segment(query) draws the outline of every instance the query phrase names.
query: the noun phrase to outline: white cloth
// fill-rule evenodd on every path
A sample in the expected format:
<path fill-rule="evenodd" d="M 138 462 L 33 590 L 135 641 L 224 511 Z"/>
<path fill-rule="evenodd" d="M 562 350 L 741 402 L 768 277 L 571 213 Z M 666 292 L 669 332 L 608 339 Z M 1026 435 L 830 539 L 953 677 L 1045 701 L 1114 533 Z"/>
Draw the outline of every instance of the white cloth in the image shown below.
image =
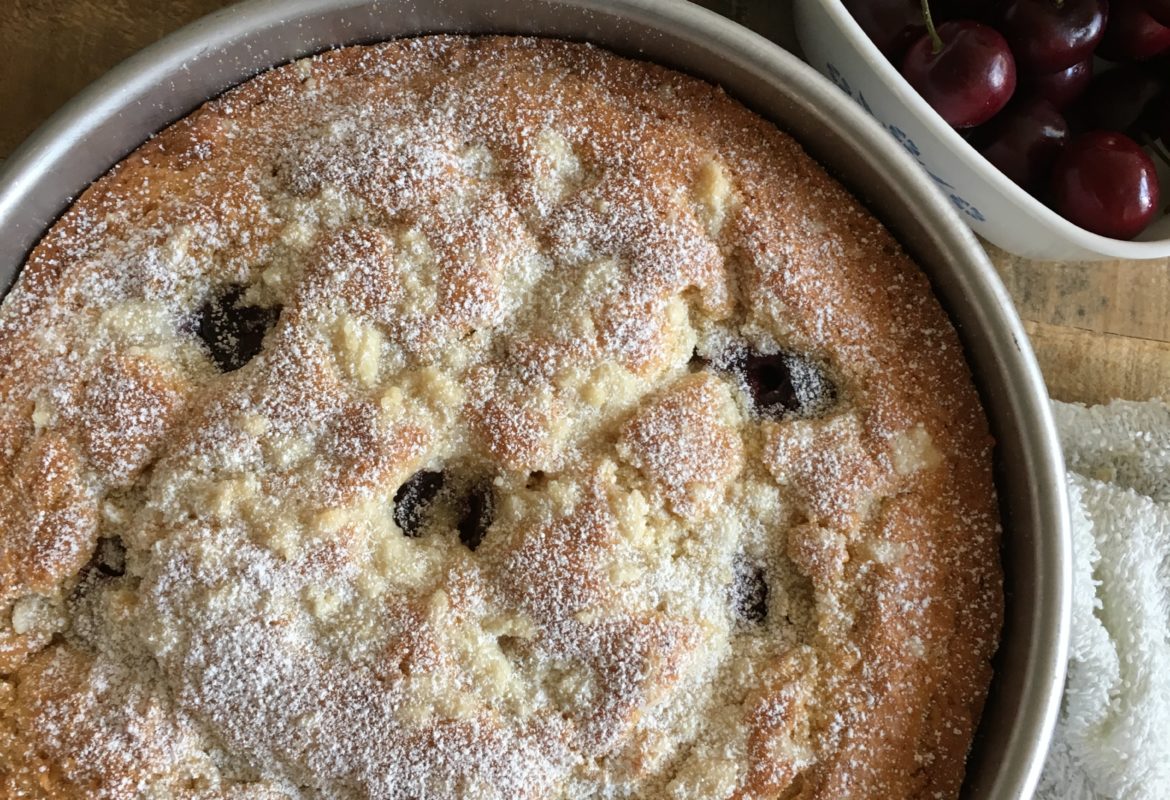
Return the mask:
<path fill-rule="evenodd" d="M 1036 797 L 1040 800 L 1165 800 L 1170 797 L 1170 406 L 1160 402 L 1139 403 L 1116 401 L 1106 406 L 1091 407 L 1054 403 L 1069 474 L 1074 556 L 1072 629 L 1068 681 L 1055 738 Z"/>

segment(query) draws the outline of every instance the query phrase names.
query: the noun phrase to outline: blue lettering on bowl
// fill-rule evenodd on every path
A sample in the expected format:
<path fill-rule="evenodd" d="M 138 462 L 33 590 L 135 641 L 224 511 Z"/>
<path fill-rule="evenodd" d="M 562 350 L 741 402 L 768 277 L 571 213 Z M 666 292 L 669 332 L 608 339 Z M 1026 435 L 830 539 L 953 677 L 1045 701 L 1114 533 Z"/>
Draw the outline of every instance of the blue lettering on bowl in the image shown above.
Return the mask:
<path fill-rule="evenodd" d="M 906 133 L 896 125 L 881 119 L 873 110 L 861 91 L 854 91 L 848 81 L 835 65 L 826 62 L 826 74 L 835 85 L 853 99 L 885 128 L 921 166 L 935 183 L 944 189 L 950 200 L 959 211 L 980 222 L 986 221 L 986 217 L 973 205 L 958 194 L 954 186 L 933 172 L 924 162 L 920 149 Z"/>

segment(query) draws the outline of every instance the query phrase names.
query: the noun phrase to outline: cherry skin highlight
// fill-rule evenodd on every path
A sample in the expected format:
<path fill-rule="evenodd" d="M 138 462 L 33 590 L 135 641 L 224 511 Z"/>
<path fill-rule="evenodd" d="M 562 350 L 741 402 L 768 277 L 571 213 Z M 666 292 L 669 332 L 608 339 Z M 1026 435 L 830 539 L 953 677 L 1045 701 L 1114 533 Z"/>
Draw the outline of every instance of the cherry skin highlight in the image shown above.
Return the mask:
<path fill-rule="evenodd" d="M 1123 134 L 1098 131 L 1081 135 L 1068 143 L 1054 165 L 1052 180 L 1052 197 L 1055 210 L 1070 221 L 1095 233 L 1119 239 L 1131 239 L 1147 227 L 1159 210 L 1160 186 L 1153 161 L 1137 143 Z"/>
<path fill-rule="evenodd" d="M 1017 79 L 1015 62 L 1007 42 L 1001 34 L 986 25 L 969 21 L 949 21 L 938 27 L 938 48 L 933 37 L 928 34 L 921 37 L 911 47 L 902 62 L 901 71 L 912 87 L 954 128 L 974 127 L 988 121 L 1007 104 L 1015 90 Z"/>
<path fill-rule="evenodd" d="M 1108 0 L 1010 0 L 1000 14 L 998 28 L 1008 41 L 1021 69 L 1041 73 L 1049 73 L 1065 69 L 1090 58 L 1105 32 L 1109 9 Z"/>
<path fill-rule="evenodd" d="M 1008 177 L 1029 192 L 1035 193 L 1043 188 L 1048 178 L 1052 165 L 1068 138 L 1069 128 L 1064 118 L 1052 104 L 1040 98 L 1015 99 L 1007 108 L 986 126 L 978 130 L 973 143 L 988 160 Z"/>
<path fill-rule="evenodd" d="M 1144 8 L 1141 0 L 1114 0 L 1110 13 L 1110 19 L 1097 51 L 1097 55 L 1111 61 L 1123 62 L 1148 60 L 1170 49 L 1170 27 L 1159 24 Z"/>
<path fill-rule="evenodd" d="M 1019 75 L 1019 88 L 1022 92 L 1045 99 L 1051 103 L 1058 109 L 1066 108 L 1082 96 L 1093 78 L 1093 62 L 1091 57 L 1066 69 L 1048 73 L 1033 73 Z"/>

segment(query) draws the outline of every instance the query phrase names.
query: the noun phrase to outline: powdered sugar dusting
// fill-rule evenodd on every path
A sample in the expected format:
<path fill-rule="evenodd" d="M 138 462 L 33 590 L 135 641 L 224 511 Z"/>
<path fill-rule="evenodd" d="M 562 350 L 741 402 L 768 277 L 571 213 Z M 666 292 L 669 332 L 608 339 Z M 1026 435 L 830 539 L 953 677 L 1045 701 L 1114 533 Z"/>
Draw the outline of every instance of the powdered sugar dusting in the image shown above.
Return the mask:
<path fill-rule="evenodd" d="M 883 796 L 953 797 L 988 680 L 1000 606 L 988 435 L 954 336 L 920 276 L 884 231 L 785 136 L 702 82 L 582 45 L 518 38 L 425 37 L 328 53 L 272 71 L 226 94 L 148 142 L 87 192 L 38 247 L 0 311 L 0 758 L 4 797 L 567 798 L 841 796 L 860 787 Z M 772 365 L 783 353 L 790 386 L 764 386 L 751 365 Z"/>

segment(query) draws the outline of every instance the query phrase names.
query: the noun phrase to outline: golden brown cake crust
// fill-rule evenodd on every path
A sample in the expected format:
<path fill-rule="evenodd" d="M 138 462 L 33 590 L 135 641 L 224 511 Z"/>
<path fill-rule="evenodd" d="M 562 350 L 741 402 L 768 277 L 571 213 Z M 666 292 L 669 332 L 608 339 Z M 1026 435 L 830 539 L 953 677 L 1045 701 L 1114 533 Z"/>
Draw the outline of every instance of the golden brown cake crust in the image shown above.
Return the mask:
<path fill-rule="evenodd" d="M 955 335 L 923 276 L 887 232 L 785 135 L 705 83 L 583 45 L 548 40 L 442 36 L 339 50 L 270 71 L 214 100 L 142 146 L 86 192 L 37 247 L 0 310 L 0 796 L 26 798 L 904 798 L 954 798 L 991 675 L 1002 607 L 990 436 Z"/>

